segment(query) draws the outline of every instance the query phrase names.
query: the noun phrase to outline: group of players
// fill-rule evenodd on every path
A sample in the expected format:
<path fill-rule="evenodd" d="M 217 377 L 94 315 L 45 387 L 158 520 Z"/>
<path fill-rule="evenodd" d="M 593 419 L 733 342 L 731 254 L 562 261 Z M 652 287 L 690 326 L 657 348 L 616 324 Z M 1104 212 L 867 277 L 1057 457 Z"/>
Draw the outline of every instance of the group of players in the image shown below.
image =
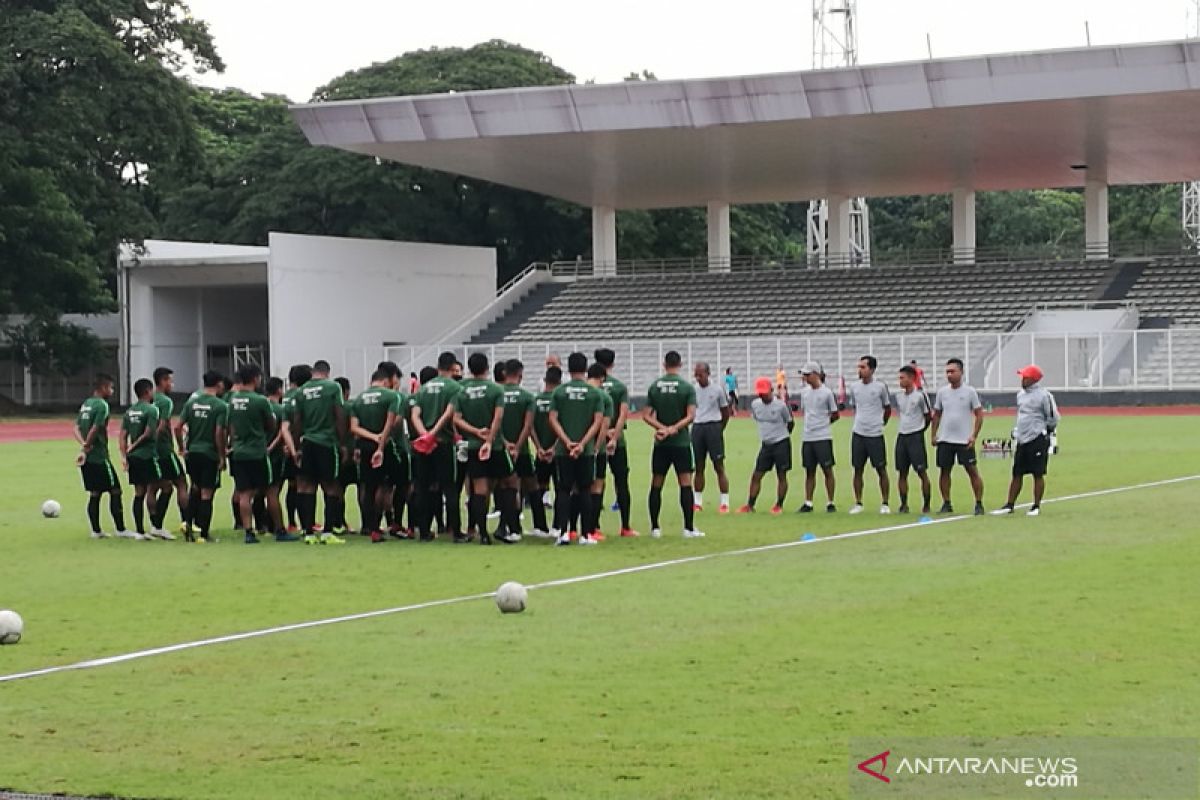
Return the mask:
<path fill-rule="evenodd" d="M 514 359 L 492 367 L 483 353 L 473 353 L 464 367 L 450 351 L 422 371 L 416 392 L 405 392 L 403 372 L 392 362 L 380 362 L 367 387 L 352 399 L 348 380 L 331 380 L 328 362 L 292 366 L 286 386 L 254 365 L 243 365 L 232 380 L 210 371 L 174 419 L 173 372 L 165 367 L 133 385 L 136 401 L 124 414 L 119 441 L 122 466 L 133 488 L 134 531 L 125 527 L 120 484 L 108 454 L 107 427 L 113 379 L 102 374 L 78 414 L 76 432 L 92 537 L 101 538 L 101 497 L 107 492 L 117 537 L 175 539 L 163 522 L 174 494 L 187 541 L 212 542 L 213 497 L 227 467 L 234 484 L 233 517 L 249 545 L 265 532 L 278 540 L 341 545 L 346 529 L 346 491 L 356 485 L 362 533 L 378 543 L 390 537 L 433 540 L 434 526 L 457 542 L 516 543 L 525 535 L 554 539 L 557 545 L 598 543 L 607 478 L 613 479 L 623 538 L 639 535 L 630 526 L 629 460 L 624 435 L 630 415 L 629 389 L 613 375 L 615 353 L 602 347 L 590 363 L 584 353 L 571 353 L 565 370 L 550 361 L 537 396 L 523 388 L 524 364 Z M 911 364 L 900 368 L 895 395 L 875 375 L 877 360 L 867 354 L 858 363 L 859 379 L 847 389 L 854 416 L 851 443 L 854 501 L 850 514 L 862 513 L 865 465 L 877 471 L 884 515 L 891 512 L 884 428 L 893 415 L 899 419 L 895 449 L 900 513 L 908 512 L 908 476 L 915 471 L 921 486 L 921 513 L 930 514 L 931 493 L 924 433 L 928 430 L 940 473 L 941 513 L 951 513 L 950 492 L 954 464 L 966 469 L 975 496 L 975 514 L 983 514 L 983 488 L 974 448 L 983 420 L 978 392 L 964 383 L 961 360 L 946 363 L 946 383 L 931 402 Z M 682 375 L 682 358 L 674 350 L 664 355 L 664 374 L 649 386 L 641 419 L 654 430 L 648 506 L 652 537 L 661 537 L 662 491 L 669 471 L 676 472 L 685 538 L 703 537 L 694 516 L 702 507 L 706 463 L 712 463 L 720 489 L 719 513 L 730 512 L 723 431 L 734 410 L 726 386 L 712 380 L 707 363 L 695 364 L 692 382 Z M 1022 369 L 1012 481 L 1007 504 L 993 513 L 1012 513 L 1024 474 L 1034 476 L 1033 515 L 1039 511 L 1056 409 L 1035 365 Z M 812 512 L 818 471 L 823 472 L 828 512 L 836 511 L 832 427 L 841 411 L 818 363 L 803 367 L 801 459 L 806 475 L 802 513 Z M 758 378 L 750 411 L 762 439 L 742 513 L 753 513 L 765 473 L 775 471 L 779 483 L 772 513 L 782 513 L 792 461 L 793 415 L 768 378 Z M 325 498 L 323 526 L 316 522 L 318 488 Z M 522 505 L 532 511 L 532 530 L 522 530 Z M 552 519 L 547 520 L 546 502 L 553 487 Z M 461 514 L 463 490 L 467 493 L 465 526 Z M 492 516 L 500 518 L 494 533 L 487 530 Z"/>

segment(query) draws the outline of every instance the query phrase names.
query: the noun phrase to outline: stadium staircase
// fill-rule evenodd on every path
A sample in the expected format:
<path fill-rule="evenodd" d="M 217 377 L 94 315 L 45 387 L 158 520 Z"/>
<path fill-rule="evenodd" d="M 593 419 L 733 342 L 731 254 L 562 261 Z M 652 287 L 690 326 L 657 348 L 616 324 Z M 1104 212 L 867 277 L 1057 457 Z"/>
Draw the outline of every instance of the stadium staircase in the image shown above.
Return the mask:
<path fill-rule="evenodd" d="M 1139 382 L 1152 382 L 1167 386 L 1171 381 L 1171 373 L 1200 374 L 1200 335 L 1188 332 L 1173 332 L 1174 328 L 1194 329 L 1200 327 L 1200 261 L 1193 257 L 1181 257 L 1176 259 L 1158 259 L 1141 270 L 1123 298 L 1136 302 L 1141 314 L 1141 330 L 1161 330 L 1158 336 L 1142 336 L 1142 340 L 1155 342 L 1149 347 L 1143 347 L 1137 355 Z"/>

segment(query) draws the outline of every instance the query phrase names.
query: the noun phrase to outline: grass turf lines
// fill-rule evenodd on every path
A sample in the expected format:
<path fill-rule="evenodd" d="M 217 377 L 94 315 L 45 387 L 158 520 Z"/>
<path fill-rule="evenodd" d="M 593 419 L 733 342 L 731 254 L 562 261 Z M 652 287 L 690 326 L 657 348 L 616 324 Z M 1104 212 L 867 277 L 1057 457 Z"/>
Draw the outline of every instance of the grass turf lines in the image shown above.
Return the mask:
<path fill-rule="evenodd" d="M 483 600 L 207 647 L 104 668 L 0 684 L 0 788 L 143 797 L 845 797 L 847 739 L 859 735 L 1198 735 L 1196 520 L 1200 507 L 1196 483 L 1184 483 L 1049 505 L 1041 518 L 981 518 L 823 544 L 701 562 L 536 591 L 525 614 L 504 616 Z M 868 475 L 865 515 L 850 517 L 849 467 L 839 465 L 839 513 L 798 516 L 800 473 L 795 472 L 786 516 L 718 517 L 710 508 L 697 518 L 709 537 L 684 542 L 671 484 L 664 494 L 664 537 L 558 549 L 536 541 L 512 547 L 355 541 L 339 549 L 227 541 L 215 546 L 89 540 L 70 442 L 3 445 L 0 541 L 5 556 L 0 603 L 24 614 L 27 634 L 20 646 L 0 648 L 1 674 L 283 624 L 489 591 L 506 579 L 532 583 L 676 558 L 900 523 L 873 513 L 879 495 Z M 1191 418 L 1066 418 L 1061 453 L 1051 461 L 1049 497 L 1200 473 Z M 741 504 L 756 443 L 752 423 L 738 419 L 728 432 L 734 505 Z M 640 425 L 633 439 L 635 526 L 647 533 L 644 508 L 649 430 Z M 983 460 L 987 508 L 1001 504 L 1011 461 Z M 65 504 L 62 519 L 42 520 L 38 507 L 49 496 Z M 970 509 L 966 475 L 956 472 L 955 508 Z M 848 424 L 836 424 L 838 458 L 848 462 Z M 1011 420 L 994 417 L 983 435 L 1003 435 Z M 775 483 L 767 477 L 759 508 L 768 507 Z M 216 503 L 218 521 L 228 522 L 224 492 Z"/>

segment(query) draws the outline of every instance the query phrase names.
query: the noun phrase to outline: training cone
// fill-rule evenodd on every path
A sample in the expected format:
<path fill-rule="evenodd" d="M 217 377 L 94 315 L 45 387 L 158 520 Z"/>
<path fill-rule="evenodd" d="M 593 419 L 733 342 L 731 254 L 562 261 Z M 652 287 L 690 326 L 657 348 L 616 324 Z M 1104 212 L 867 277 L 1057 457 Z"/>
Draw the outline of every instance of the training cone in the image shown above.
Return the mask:
<path fill-rule="evenodd" d="M 918 520 L 919 523 L 928 523 L 932 522 L 931 517 L 927 516 L 921 516 Z"/>
<path fill-rule="evenodd" d="M 810 532 L 806 532 L 801 536 L 801 541 L 813 541 L 817 538 L 814 534 Z"/>

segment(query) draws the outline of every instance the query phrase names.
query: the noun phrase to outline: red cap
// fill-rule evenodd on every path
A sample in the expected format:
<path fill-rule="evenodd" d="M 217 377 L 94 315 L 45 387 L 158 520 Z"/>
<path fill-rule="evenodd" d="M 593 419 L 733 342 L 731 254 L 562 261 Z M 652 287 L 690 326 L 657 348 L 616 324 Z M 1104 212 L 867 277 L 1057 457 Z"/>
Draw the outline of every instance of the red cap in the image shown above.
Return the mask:
<path fill-rule="evenodd" d="M 414 440 L 412 444 L 413 449 L 420 454 L 427 455 L 433 452 L 437 446 L 437 441 L 435 436 L 431 433 L 427 432 Z"/>
<path fill-rule="evenodd" d="M 1041 380 L 1044 376 L 1043 371 L 1036 365 L 1030 364 L 1017 371 L 1018 375 L 1023 378 L 1029 378 L 1036 382 Z"/>
<path fill-rule="evenodd" d="M 766 377 L 757 377 L 754 384 L 755 393 L 760 395 L 765 394 L 771 394 L 773 390 L 773 385 L 770 379 Z"/>

